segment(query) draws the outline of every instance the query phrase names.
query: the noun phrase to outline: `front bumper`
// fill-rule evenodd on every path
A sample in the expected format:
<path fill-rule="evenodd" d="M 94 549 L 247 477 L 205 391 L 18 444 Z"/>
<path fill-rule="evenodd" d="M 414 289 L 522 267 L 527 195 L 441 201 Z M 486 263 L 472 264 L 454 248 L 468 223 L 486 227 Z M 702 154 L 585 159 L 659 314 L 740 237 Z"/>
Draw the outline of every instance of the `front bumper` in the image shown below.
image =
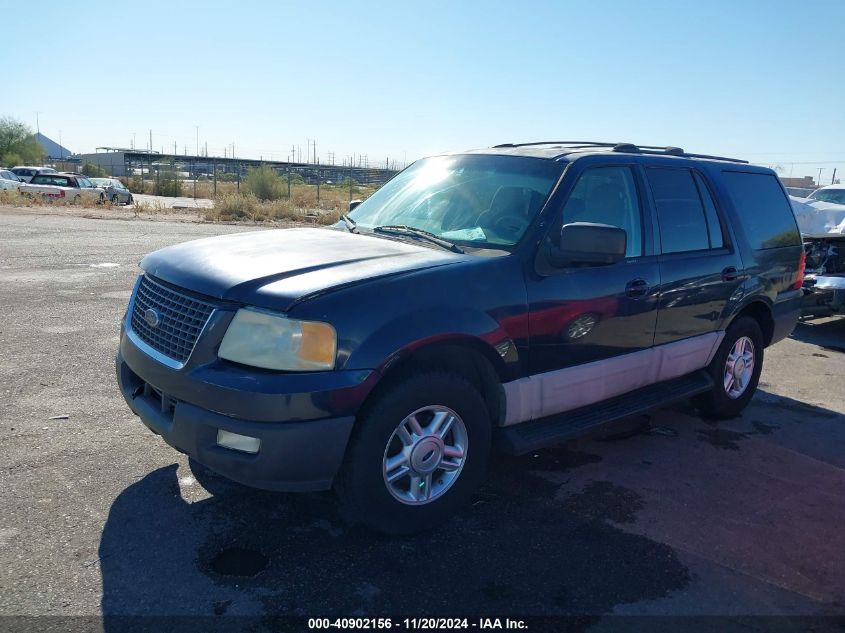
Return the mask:
<path fill-rule="evenodd" d="M 180 369 L 168 367 L 142 351 L 124 329 L 116 361 L 117 381 L 126 402 L 148 428 L 162 437 L 168 444 L 225 477 L 252 487 L 284 491 L 324 490 L 329 488 L 341 464 L 357 411 L 376 381 L 376 372 L 342 371 L 308 374 L 282 374 L 233 366 L 216 361 L 205 364 L 190 363 Z M 220 429 L 261 440 L 256 454 L 245 453 L 218 445 L 217 438 Z"/>

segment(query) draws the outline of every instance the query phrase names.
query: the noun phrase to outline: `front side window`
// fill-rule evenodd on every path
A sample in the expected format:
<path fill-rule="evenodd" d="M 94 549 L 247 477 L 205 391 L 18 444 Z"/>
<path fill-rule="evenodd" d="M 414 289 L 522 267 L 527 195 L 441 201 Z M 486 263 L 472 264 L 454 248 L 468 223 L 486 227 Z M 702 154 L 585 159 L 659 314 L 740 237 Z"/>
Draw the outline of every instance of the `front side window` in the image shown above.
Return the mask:
<path fill-rule="evenodd" d="M 665 168 L 647 168 L 646 174 L 654 199 L 658 217 L 662 253 L 667 254 L 703 250 L 710 248 L 708 228 L 703 205 L 691 171 L 687 169 Z"/>
<path fill-rule="evenodd" d="M 578 179 L 563 209 L 563 224 L 578 222 L 586 222 L 610 225 L 625 230 L 627 236 L 626 257 L 636 257 L 642 255 L 642 213 L 634 175 L 630 167 L 610 166 L 587 169 Z"/>
<path fill-rule="evenodd" d="M 405 226 L 426 231 L 446 240 L 471 247 L 488 248 L 511 247 L 519 241 L 543 204 L 561 173 L 562 165 L 545 159 L 492 155 L 459 155 L 429 158 L 418 161 L 396 176 L 348 215 L 363 233 L 387 226 Z"/>

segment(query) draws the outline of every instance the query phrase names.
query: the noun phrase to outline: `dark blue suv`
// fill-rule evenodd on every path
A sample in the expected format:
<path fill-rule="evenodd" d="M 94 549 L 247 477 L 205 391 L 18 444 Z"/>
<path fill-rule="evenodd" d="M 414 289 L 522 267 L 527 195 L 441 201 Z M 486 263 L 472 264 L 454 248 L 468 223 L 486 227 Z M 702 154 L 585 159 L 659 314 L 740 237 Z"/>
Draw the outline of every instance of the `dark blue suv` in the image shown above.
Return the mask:
<path fill-rule="evenodd" d="M 159 250 L 145 257 L 123 324 L 117 363 L 118 382 L 129 407 L 163 440 L 213 471 L 250 486 L 291 492 L 334 488 L 348 517 L 382 531 L 401 534 L 434 525 L 459 508 L 481 481 L 492 449 L 519 454 L 554 444 L 614 420 L 689 396 L 709 415 L 733 417 L 747 405 L 757 386 L 765 348 L 790 334 L 799 316 L 804 259 L 800 235 L 786 194 L 773 171 L 736 160 L 687 153 L 680 149 L 588 142 L 552 142 L 507 145 L 422 159 L 403 171 L 333 227 L 261 231 L 204 239 Z"/>

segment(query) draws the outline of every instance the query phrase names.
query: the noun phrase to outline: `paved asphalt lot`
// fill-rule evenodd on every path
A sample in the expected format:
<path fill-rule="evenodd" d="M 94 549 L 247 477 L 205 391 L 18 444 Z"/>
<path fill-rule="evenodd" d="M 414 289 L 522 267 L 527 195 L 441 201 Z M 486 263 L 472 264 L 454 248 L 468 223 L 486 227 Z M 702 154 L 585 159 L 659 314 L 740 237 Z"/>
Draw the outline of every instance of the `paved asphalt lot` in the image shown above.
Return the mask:
<path fill-rule="evenodd" d="M 55 217 L 0 210 L 0 615 L 194 614 L 407 615 L 585 615 L 578 627 L 600 626 L 606 614 L 811 615 L 845 613 L 845 319 L 800 324 L 792 338 L 768 350 L 760 390 L 744 416 L 729 422 L 704 421 L 687 405 L 665 409 L 630 423 L 617 436 L 585 440 L 519 458 L 497 458 L 487 484 L 469 507 L 442 529 L 413 538 L 391 539 L 343 526 L 327 495 L 283 495 L 252 491 L 197 471 L 130 414 L 115 386 L 113 364 L 120 320 L 142 255 L 159 247 L 197 237 L 245 229 L 236 226 Z M 237 573 L 253 562 L 264 570 L 251 578 L 220 574 L 220 565 L 233 564 Z"/>

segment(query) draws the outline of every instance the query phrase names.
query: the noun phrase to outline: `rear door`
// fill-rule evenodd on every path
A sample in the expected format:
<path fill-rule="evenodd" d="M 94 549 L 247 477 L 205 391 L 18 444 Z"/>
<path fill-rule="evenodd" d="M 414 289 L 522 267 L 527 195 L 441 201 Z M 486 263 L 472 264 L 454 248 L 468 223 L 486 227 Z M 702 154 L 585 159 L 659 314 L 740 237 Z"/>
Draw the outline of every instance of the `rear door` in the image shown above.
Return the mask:
<path fill-rule="evenodd" d="M 724 213 L 713 194 L 714 188 L 703 171 L 687 167 L 654 166 L 644 168 L 657 221 L 660 250 L 659 262 L 661 283 L 655 337 L 655 346 L 703 336 L 702 342 L 716 340 L 713 334 L 718 332 L 728 302 L 741 285 L 744 277 L 742 261 L 724 221 Z M 710 350 L 706 344 L 697 345 L 692 341 L 692 350 Z M 706 363 L 708 354 L 702 351 L 701 367 Z"/>

